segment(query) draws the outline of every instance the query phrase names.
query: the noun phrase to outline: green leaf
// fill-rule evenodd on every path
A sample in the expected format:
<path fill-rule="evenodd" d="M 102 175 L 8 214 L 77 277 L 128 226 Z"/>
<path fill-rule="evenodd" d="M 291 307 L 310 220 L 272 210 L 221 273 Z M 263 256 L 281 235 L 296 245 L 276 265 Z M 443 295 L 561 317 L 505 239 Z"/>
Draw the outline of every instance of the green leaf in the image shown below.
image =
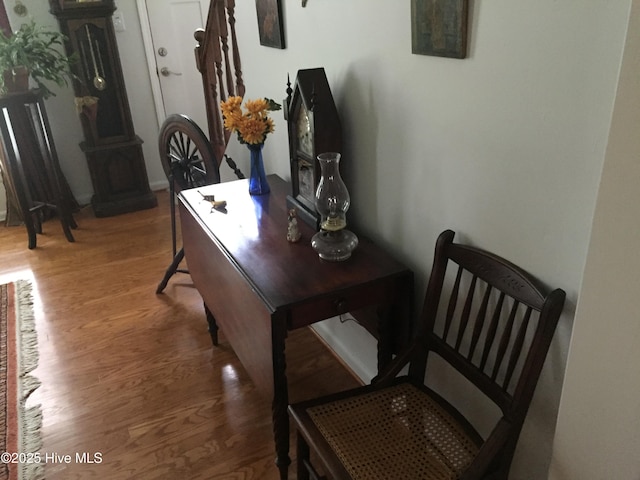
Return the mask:
<path fill-rule="evenodd" d="M 70 72 L 70 66 L 78 59 L 74 56 L 68 57 L 61 51 L 67 38 L 58 31 L 49 31 L 32 22 L 24 24 L 9 37 L 0 32 L 0 73 L 20 66 L 25 67 L 30 71 L 31 77 L 42 91 L 45 98 L 55 95 L 44 82 L 52 82 L 60 86 L 67 85 L 70 79 L 77 78 Z M 4 82 L 0 74 L 0 89 L 4 90 Z"/>

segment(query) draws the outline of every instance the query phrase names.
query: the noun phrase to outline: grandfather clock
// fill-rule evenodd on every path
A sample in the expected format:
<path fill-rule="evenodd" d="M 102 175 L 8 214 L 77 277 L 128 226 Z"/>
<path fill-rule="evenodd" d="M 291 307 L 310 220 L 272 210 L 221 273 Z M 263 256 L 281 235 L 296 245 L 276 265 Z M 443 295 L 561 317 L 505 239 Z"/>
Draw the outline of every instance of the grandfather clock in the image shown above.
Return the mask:
<path fill-rule="evenodd" d="M 112 20 L 112 15 L 115 9 L 114 0 L 49 0 L 50 10 L 58 19 L 62 33 L 68 37 L 65 47 L 69 55 L 74 54 L 78 59 L 73 68 L 76 77 L 74 81 L 75 101 L 81 120 L 85 140 L 79 146 L 86 156 L 94 190 L 92 204 L 96 217 L 105 217 L 157 206 L 157 199 L 150 189 L 142 149 L 142 141 L 134 131 Z"/>

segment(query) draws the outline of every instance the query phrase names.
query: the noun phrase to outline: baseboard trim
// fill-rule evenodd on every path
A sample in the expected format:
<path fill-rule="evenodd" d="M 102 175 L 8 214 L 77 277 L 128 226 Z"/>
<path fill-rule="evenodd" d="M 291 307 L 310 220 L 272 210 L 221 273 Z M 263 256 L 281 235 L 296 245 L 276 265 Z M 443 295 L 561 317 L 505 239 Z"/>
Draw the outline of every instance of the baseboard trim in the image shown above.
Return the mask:
<path fill-rule="evenodd" d="M 347 371 L 360 385 L 365 385 L 365 382 L 363 380 L 347 362 L 341 357 L 327 340 L 318 332 L 314 326 L 311 326 L 310 330 L 315 336 L 326 348 L 330 353 Z"/>
<path fill-rule="evenodd" d="M 377 341 L 356 322 L 346 321 L 341 321 L 338 316 L 312 325 L 314 331 L 335 355 L 355 376 L 362 384 L 368 384 L 377 373 Z"/>

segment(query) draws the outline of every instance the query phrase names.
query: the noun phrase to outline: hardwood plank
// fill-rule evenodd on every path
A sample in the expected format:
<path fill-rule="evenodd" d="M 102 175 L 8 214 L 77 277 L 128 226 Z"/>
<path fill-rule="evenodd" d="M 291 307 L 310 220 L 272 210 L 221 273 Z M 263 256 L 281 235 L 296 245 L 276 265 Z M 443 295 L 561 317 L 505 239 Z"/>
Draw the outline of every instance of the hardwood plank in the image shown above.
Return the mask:
<path fill-rule="evenodd" d="M 74 231 L 75 243 L 68 243 L 56 218 L 45 222 L 35 250 L 28 250 L 26 230 L 22 227 L 0 227 L 0 282 L 24 277 L 33 280 L 40 359 L 39 368 L 34 372 L 43 383 L 28 402 L 43 405 L 43 452 L 60 454 L 102 453 L 102 463 L 46 464 L 46 480 L 93 479 L 278 479 L 271 422 L 271 401 L 260 396 L 221 332 L 219 348 L 211 347 L 202 302 L 187 274 L 174 275 L 162 296 L 154 293 L 171 259 L 169 208 L 167 192 L 158 192 L 160 207 L 113 217 L 95 218 L 89 208 L 75 215 L 79 228 Z M 287 341 L 287 358 L 291 400 L 295 401 L 355 386 L 359 383 L 310 331 L 304 328 L 291 333 Z M 290 469 L 290 478 L 295 480 L 295 468 Z"/>

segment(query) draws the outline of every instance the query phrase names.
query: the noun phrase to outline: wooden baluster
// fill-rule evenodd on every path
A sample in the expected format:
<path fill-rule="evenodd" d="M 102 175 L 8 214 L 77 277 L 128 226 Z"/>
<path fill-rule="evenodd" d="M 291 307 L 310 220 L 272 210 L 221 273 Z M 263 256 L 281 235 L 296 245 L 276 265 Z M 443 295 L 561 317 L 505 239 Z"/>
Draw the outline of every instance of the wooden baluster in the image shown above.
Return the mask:
<path fill-rule="evenodd" d="M 211 36 L 212 53 L 214 61 L 220 100 L 223 101 L 227 100 L 227 96 L 223 79 L 223 64 L 222 45 L 224 41 L 221 26 L 225 24 L 226 19 L 223 0 L 217 0 L 215 3 L 213 15 L 213 22 L 215 25 L 215 30 L 216 34 Z"/>
<path fill-rule="evenodd" d="M 224 129 L 222 113 L 220 107 L 220 102 L 227 100 L 229 96 L 244 96 L 245 88 L 242 77 L 240 57 L 235 28 L 235 0 L 212 0 L 210 7 L 205 30 L 197 30 L 194 35 L 198 43 L 195 51 L 197 67 L 203 78 L 203 83 L 209 135 L 209 139 L 217 159 L 222 162 L 231 133 Z M 228 53 L 231 46 L 232 54 Z"/>
<path fill-rule="evenodd" d="M 229 49 L 227 21 L 226 7 L 223 5 L 219 12 L 218 19 L 219 33 L 221 54 L 224 60 L 224 72 L 226 83 L 226 90 L 229 96 L 233 96 L 235 89 L 232 74 L 232 67 L 229 56 Z M 223 85 L 222 79 L 220 78 L 221 85 Z"/>
<path fill-rule="evenodd" d="M 194 33 L 194 38 L 197 43 L 194 51 L 196 62 L 196 66 L 199 72 L 203 75 L 203 63 L 205 44 L 206 35 L 204 29 L 198 28 Z"/>
<path fill-rule="evenodd" d="M 210 54 L 213 59 L 211 77 L 211 99 L 208 106 L 212 109 L 212 116 L 214 120 L 214 124 L 210 127 L 212 131 L 210 140 L 217 158 L 221 161 L 224 155 L 230 136 L 230 132 L 224 129 L 222 115 L 219 104 L 220 101 L 224 101 L 228 98 L 223 79 L 223 63 L 221 47 L 222 35 L 220 29 L 220 25 L 225 21 L 224 4 L 223 0 L 215 0 L 213 10 L 209 12 L 212 17 L 212 25 L 215 25 L 215 29 L 210 34 Z"/>
<path fill-rule="evenodd" d="M 236 82 L 235 83 L 235 95 L 244 97 L 245 91 L 245 86 L 243 81 L 239 48 L 236 34 L 235 23 L 235 0 L 227 0 L 228 22 L 231 33 L 232 56 L 233 60 L 234 70 Z"/>

